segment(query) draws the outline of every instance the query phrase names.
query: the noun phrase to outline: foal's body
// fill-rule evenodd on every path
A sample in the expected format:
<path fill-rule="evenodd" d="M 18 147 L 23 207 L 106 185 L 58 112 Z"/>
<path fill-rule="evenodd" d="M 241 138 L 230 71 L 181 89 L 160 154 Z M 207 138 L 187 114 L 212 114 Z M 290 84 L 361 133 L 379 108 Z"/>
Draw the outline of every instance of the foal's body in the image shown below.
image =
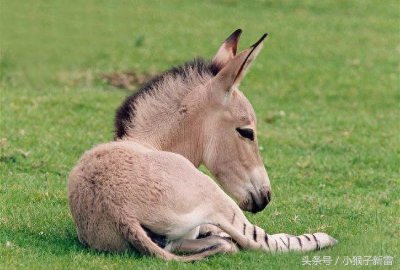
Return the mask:
<path fill-rule="evenodd" d="M 127 100 L 117 114 L 117 135 L 118 141 L 100 145 L 85 153 L 71 173 L 69 180 L 69 201 L 72 214 L 77 227 L 78 236 L 81 242 L 97 250 L 122 251 L 132 246 L 143 253 L 150 254 L 166 259 L 174 259 L 187 261 L 199 259 L 220 252 L 236 252 L 237 248 L 260 249 L 268 251 L 313 250 L 333 245 L 336 241 L 325 233 L 318 233 L 296 237 L 284 234 L 269 235 L 246 219 L 241 209 L 256 212 L 262 210 L 271 200 L 271 190 L 268 176 L 258 151 L 255 113 L 249 102 L 239 90 L 238 86 L 248 67 L 259 51 L 265 36 L 250 48 L 236 55 L 237 42 L 241 31 L 237 30 L 225 41 L 212 61 L 210 68 L 202 62 L 195 62 L 165 74 L 158 80 L 154 81 L 145 96 L 135 95 Z M 200 225 L 210 224 L 219 228 L 228 235 L 229 239 L 213 235 L 198 240 Z M 216 177 L 223 190 L 213 180 L 195 168 L 203 163 Z M 173 254 L 174 251 L 179 252 L 196 253 L 184 257 Z M 237 205 L 224 191 L 228 192 L 238 203 Z"/>
<path fill-rule="evenodd" d="M 255 249 L 263 249 L 270 252 L 297 250 L 307 251 L 318 249 L 335 244 L 335 240 L 324 233 L 319 233 L 297 237 L 283 234 L 268 235 L 261 229 L 249 222 L 234 201 L 221 190 L 213 180 L 199 171 L 186 159 L 178 154 L 155 150 L 131 141 L 123 141 L 100 145 L 87 152 L 71 173 L 69 188 L 72 200 L 80 203 L 71 206 L 72 213 L 82 213 L 73 216 L 79 229 L 78 235 L 81 242 L 97 250 L 116 251 L 125 251 L 132 245 L 139 251 L 166 259 L 195 260 L 220 252 L 233 252 L 237 250 L 233 242 L 217 236 L 189 241 L 198 237 L 198 231 L 192 232 L 201 224 L 212 224 L 222 229 L 242 248 Z M 200 253 L 183 257 L 172 254 L 168 250 L 186 251 L 178 247 L 191 244 L 187 251 L 195 251 Z M 144 229 L 156 234 L 166 236 L 166 242 L 156 246 Z M 90 209 L 89 220 L 86 212 Z"/>
<path fill-rule="evenodd" d="M 232 212 L 238 207 L 217 185 L 214 181 L 199 171 L 186 159 L 178 154 L 151 149 L 133 141 L 122 141 L 100 145 L 85 153 L 78 165 L 71 174 L 70 193 L 75 194 L 70 199 L 84 203 L 74 206 L 82 209 L 72 209 L 73 213 L 85 213 L 87 209 L 93 209 L 94 212 L 89 223 L 102 229 L 85 228 L 87 220 L 85 216 L 73 217 L 79 222 L 78 227 L 84 228 L 79 235 L 80 240 L 92 247 L 102 250 L 121 251 L 129 247 L 129 239 L 120 233 L 120 225 L 116 220 L 127 225 L 131 223 L 137 224 L 158 235 L 164 236 L 169 240 L 177 240 L 185 236 L 199 225 L 204 224 L 212 224 L 216 221 L 214 216 L 222 211 Z M 195 238 L 199 235 L 195 231 L 191 238 Z M 84 199 L 91 197 L 90 202 Z"/>

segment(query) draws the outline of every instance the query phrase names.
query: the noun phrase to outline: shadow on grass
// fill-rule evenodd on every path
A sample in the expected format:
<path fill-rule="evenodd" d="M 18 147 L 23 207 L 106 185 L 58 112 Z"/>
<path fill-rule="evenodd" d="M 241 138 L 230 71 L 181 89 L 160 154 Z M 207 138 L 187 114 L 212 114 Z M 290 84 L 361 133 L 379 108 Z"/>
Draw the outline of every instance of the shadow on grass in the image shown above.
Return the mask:
<path fill-rule="evenodd" d="M 61 229 L 58 235 L 56 232 L 44 233 L 38 233 L 31 230 L 27 230 L 23 229 L 15 230 L 8 228 L 3 228 L 0 234 L 0 239 L 3 238 L 2 243 L 10 241 L 9 248 L 17 247 L 32 251 L 34 253 L 41 254 L 45 253 L 57 256 L 63 256 L 74 253 L 88 255 L 100 255 L 103 257 L 130 257 L 133 259 L 139 259 L 145 257 L 132 249 L 122 253 L 98 251 L 86 247 L 80 243 L 73 227 L 62 230 Z"/>

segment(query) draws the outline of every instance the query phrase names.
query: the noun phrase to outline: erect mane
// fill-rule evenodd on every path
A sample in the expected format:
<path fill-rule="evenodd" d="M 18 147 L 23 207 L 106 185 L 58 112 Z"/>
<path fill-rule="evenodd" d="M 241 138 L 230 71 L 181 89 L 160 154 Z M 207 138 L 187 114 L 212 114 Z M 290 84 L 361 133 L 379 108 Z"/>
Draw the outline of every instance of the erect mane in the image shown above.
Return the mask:
<path fill-rule="evenodd" d="M 117 109 L 115 120 L 115 139 L 119 139 L 122 138 L 128 134 L 128 130 L 134 128 L 135 124 L 135 115 L 137 110 L 138 101 L 143 101 L 147 99 L 156 98 L 160 91 L 168 92 L 171 91 L 180 91 L 182 92 L 191 90 L 193 86 L 204 78 L 214 76 L 218 73 L 218 68 L 210 62 L 200 58 L 195 58 L 194 60 L 186 62 L 182 65 L 174 67 L 162 73 L 143 85 L 134 93 L 126 98 L 122 105 Z M 171 79 L 185 85 L 185 89 L 169 89 L 172 87 L 165 87 L 169 86 Z M 179 95 L 183 93 L 162 93 L 167 98 L 173 94 Z"/>

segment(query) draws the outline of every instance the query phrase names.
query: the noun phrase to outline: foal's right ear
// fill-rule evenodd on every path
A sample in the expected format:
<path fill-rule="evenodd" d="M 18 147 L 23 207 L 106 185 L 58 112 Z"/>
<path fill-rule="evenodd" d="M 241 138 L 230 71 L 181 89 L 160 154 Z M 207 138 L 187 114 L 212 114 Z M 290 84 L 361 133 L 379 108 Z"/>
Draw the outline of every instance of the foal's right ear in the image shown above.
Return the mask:
<path fill-rule="evenodd" d="M 240 36 L 242 32 L 242 30 L 241 29 L 237 29 L 225 40 L 214 57 L 212 61 L 212 65 L 215 71 L 215 73 L 217 73 L 232 59 L 236 56 L 237 49 Z"/>
<path fill-rule="evenodd" d="M 241 52 L 228 62 L 225 66 L 211 81 L 212 89 L 214 89 L 213 93 L 219 96 L 218 100 L 219 99 L 223 98 L 224 102 L 226 101 L 233 89 L 237 88 L 244 77 L 251 64 L 261 50 L 263 46 L 263 41 L 268 36 L 266 32 L 258 41 L 247 49 Z"/>

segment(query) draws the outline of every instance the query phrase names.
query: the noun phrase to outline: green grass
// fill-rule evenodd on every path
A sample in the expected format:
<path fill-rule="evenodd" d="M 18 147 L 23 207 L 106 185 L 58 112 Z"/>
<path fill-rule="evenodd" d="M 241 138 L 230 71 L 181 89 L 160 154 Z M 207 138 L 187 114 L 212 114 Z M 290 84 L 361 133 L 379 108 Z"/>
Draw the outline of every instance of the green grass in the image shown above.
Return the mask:
<path fill-rule="evenodd" d="M 217 268 L 236 269 L 309 269 L 301 263 L 304 254 L 271 255 L 260 252 L 244 252 L 234 255 L 220 255 L 195 264 L 168 262 L 132 254 L 114 254 L 100 253 L 83 248 L 78 241 L 68 207 L 66 186 L 68 173 L 83 152 L 92 146 L 112 139 L 114 111 L 128 93 L 108 86 L 95 78 L 97 73 L 119 70 L 134 70 L 138 72 L 157 72 L 199 55 L 212 57 L 220 43 L 230 32 L 239 27 L 244 29 L 240 48 L 248 46 L 267 30 L 270 34 L 264 48 L 241 87 L 253 104 L 258 116 L 259 141 L 263 148 L 262 155 L 268 168 L 274 193 L 273 202 L 267 209 L 256 215 L 248 214 L 248 218 L 271 233 L 286 232 L 297 234 L 324 230 L 338 239 L 340 243 L 333 248 L 305 255 L 339 257 L 348 256 L 394 256 L 395 269 L 399 267 L 400 240 L 400 119 L 400 98 L 399 63 L 400 58 L 399 3 L 395 1 L 245 1 L 232 0 L 196 2 L 190 1 L 149 2 L 107 1 L 2 1 L 0 5 L 0 36 L 1 44 L 0 77 L 1 102 L 0 167 L 0 269 L 30 268 L 63 269 L 136 269 L 140 268 L 201 269 Z M 319 266 L 323 269 L 346 269 L 351 266 Z"/>

